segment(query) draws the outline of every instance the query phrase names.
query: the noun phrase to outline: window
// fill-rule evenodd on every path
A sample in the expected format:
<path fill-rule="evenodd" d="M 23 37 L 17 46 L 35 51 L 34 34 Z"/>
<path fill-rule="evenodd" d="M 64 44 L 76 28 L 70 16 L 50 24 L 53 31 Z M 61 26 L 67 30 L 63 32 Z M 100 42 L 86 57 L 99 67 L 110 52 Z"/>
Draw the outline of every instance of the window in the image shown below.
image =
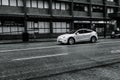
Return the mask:
<path fill-rule="evenodd" d="M 53 33 L 64 33 L 69 32 L 70 24 L 71 23 L 61 22 L 53 22 Z"/>
<path fill-rule="evenodd" d="M 107 13 L 114 13 L 114 8 L 108 8 L 107 11 Z"/>
<path fill-rule="evenodd" d="M 26 7 L 31 7 L 31 2 L 32 1 L 28 0 L 26 2 Z"/>
<path fill-rule="evenodd" d="M 84 30 L 80 30 L 76 33 L 83 34 L 84 32 Z"/>
<path fill-rule="evenodd" d="M 23 6 L 23 0 L 17 0 L 18 2 L 18 6 Z"/>
<path fill-rule="evenodd" d="M 0 0 L 0 5 L 2 5 L 2 0 Z"/>
<path fill-rule="evenodd" d="M 74 11 L 86 11 L 87 13 L 88 9 L 88 6 L 86 5 L 84 5 L 76 3 L 75 5 L 74 3 L 74 9 L 73 7 Z"/>
<path fill-rule="evenodd" d="M 36 7 L 37 9 L 37 0 L 32 0 L 32 7 Z"/>
<path fill-rule="evenodd" d="M 60 9 L 60 3 L 56 3 L 56 9 Z"/>
<path fill-rule="evenodd" d="M 43 8 L 43 1 L 42 0 L 38 0 L 38 8 Z"/>
<path fill-rule="evenodd" d="M 49 5 L 47 1 L 44 1 L 44 8 L 49 8 Z"/>
<path fill-rule="evenodd" d="M 17 6 L 17 4 L 16 0 L 10 0 L 10 6 Z"/>
<path fill-rule="evenodd" d="M 2 25 L 0 25 L 0 33 L 3 34 L 20 34 L 24 31 L 23 22 L 13 21 L 2 21 L 2 23 L 1 21 Z"/>
<path fill-rule="evenodd" d="M 108 0 L 106 1 L 113 2 L 114 2 L 114 0 Z"/>
<path fill-rule="evenodd" d="M 2 0 L 2 5 L 9 5 L 9 4 L 8 0 Z"/>
<path fill-rule="evenodd" d="M 52 9 L 63 10 L 69 10 L 70 8 L 68 3 L 58 2 L 53 2 L 52 5 Z"/>
<path fill-rule="evenodd" d="M 49 22 L 37 22 L 29 21 L 28 23 L 27 21 L 27 26 L 28 32 L 33 34 L 33 33 L 37 32 L 41 34 L 42 33 L 50 33 L 50 26 Z"/>
<path fill-rule="evenodd" d="M 103 7 L 99 6 L 92 6 L 92 11 L 95 12 L 103 12 Z"/>

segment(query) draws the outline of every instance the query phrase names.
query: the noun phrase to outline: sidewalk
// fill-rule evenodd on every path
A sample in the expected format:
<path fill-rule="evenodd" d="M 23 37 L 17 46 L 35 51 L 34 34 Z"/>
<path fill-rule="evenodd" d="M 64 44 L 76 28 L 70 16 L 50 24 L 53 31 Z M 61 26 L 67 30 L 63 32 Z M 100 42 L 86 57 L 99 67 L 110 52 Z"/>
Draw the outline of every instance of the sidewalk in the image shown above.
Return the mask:
<path fill-rule="evenodd" d="M 26 43 L 40 42 L 52 42 L 56 41 L 56 38 L 50 38 L 48 39 L 30 39 L 29 42 Z M 21 43 L 25 43 L 21 40 L 2 40 L 1 39 L 0 44 L 10 44 Z"/>
<path fill-rule="evenodd" d="M 29 39 L 29 42 L 26 43 L 40 42 L 55 42 L 56 40 L 56 38 L 47 38 L 45 39 Z M 23 41 L 19 39 L 20 40 L 2 40 L 1 39 L 0 44 L 12 44 L 21 43 L 25 43 Z M 109 35 L 108 37 L 104 38 L 105 37 L 99 37 L 99 39 L 110 39 Z"/>

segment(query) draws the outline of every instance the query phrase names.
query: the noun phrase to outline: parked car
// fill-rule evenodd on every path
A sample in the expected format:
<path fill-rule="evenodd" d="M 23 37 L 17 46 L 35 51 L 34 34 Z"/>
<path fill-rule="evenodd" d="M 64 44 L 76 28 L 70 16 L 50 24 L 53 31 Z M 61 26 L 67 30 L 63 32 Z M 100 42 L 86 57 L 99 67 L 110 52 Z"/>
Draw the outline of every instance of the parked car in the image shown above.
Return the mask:
<path fill-rule="evenodd" d="M 95 31 L 88 29 L 78 29 L 80 30 L 69 32 L 71 33 L 68 33 L 58 36 L 57 41 L 59 43 L 70 44 L 70 45 L 74 44 L 78 42 L 85 41 L 89 41 L 93 43 L 95 43 L 98 39 L 97 33 Z"/>
<path fill-rule="evenodd" d="M 111 38 L 120 38 L 120 31 L 114 30 L 116 31 L 112 31 L 111 34 Z"/>

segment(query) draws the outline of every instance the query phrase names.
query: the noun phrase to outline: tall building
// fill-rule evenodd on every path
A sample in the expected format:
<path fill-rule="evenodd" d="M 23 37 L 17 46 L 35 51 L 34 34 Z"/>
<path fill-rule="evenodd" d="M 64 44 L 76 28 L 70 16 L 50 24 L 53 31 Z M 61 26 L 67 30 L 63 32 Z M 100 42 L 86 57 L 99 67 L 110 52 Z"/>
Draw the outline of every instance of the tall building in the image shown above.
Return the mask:
<path fill-rule="evenodd" d="M 40 38 L 47 38 L 56 37 L 60 34 L 68 32 L 71 30 L 76 30 L 82 28 L 89 28 L 97 31 L 99 35 L 100 36 L 104 36 L 109 35 L 111 31 L 118 27 L 118 22 L 116 18 L 113 18 L 109 17 L 109 14 L 112 13 L 118 13 L 120 9 L 119 10 L 120 4 L 120 0 L 0 0 L 0 40 L 5 39 L 18 39 L 22 38 L 22 33 L 25 32 L 29 33 L 29 38 L 35 38 L 33 37 Z"/>

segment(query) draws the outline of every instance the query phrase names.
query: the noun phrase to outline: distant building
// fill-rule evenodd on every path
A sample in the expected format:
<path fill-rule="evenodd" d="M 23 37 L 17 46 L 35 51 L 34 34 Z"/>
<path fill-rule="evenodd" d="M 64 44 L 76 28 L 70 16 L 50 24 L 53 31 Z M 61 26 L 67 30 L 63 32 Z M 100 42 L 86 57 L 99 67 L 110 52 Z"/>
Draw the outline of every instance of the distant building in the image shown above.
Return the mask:
<path fill-rule="evenodd" d="M 97 31 L 99 35 L 103 36 L 110 35 L 108 34 L 118 26 L 117 21 L 118 20 L 114 18 L 110 18 L 109 15 L 111 13 L 118 13 L 119 11 L 120 4 L 120 0 L 0 0 L 0 39 L 19 39 L 23 36 L 21 34 L 24 32 L 28 32 L 30 38 L 34 38 L 34 35 L 36 35 L 36 38 L 46 38 L 55 37 L 60 34 L 68 32 L 71 30 L 76 30 L 80 28 L 89 28 Z"/>

